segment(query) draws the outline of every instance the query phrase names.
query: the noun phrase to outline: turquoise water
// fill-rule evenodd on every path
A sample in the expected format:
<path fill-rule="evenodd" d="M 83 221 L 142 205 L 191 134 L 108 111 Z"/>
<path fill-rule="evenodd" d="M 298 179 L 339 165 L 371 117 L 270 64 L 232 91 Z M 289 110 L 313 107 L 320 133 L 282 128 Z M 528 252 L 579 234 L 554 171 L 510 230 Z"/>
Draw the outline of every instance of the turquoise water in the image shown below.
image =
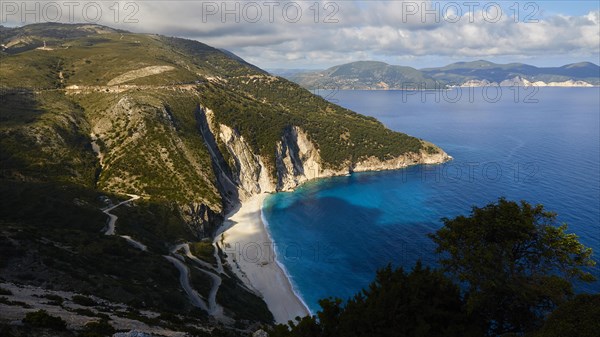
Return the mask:
<path fill-rule="evenodd" d="M 435 264 L 434 246 L 427 235 L 441 226 L 441 218 L 468 213 L 472 205 L 484 205 L 502 196 L 510 199 L 541 203 L 559 214 L 559 221 L 568 223 L 571 231 L 578 234 L 582 242 L 600 253 L 600 88 L 542 88 L 533 96 L 538 102 L 524 103 L 524 94 L 515 102 L 514 92 L 506 88 L 503 97 L 494 104 L 481 96 L 481 89 L 475 90 L 472 101 L 466 97 L 453 104 L 443 97 L 437 103 L 430 93 L 423 102 L 418 95 L 406 97 L 401 91 L 342 91 L 329 94 L 328 99 L 360 113 L 375 117 L 392 129 L 434 142 L 455 158 L 452 162 L 436 166 L 418 166 L 392 172 L 360 173 L 308 183 L 293 193 L 278 193 L 268 198 L 263 211 L 276 247 L 278 259 L 286 268 L 296 290 L 314 313 L 319 309 L 318 299 L 330 296 L 346 299 L 370 283 L 376 270 L 389 263 L 410 268 L 418 258 L 429 264 Z M 600 283 L 577 285 L 577 291 L 600 292 Z"/>

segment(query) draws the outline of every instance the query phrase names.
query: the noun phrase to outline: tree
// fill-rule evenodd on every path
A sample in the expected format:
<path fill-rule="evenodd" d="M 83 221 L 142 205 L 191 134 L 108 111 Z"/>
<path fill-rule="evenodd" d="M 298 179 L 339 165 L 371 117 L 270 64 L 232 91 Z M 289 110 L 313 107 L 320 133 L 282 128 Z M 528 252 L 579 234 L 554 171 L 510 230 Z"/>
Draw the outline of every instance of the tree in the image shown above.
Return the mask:
<path fill-rule="evenodd" d="M 341 300 L 329 298 L 319 301 L 322 308 L 315 317 L 306 317 L 296 323 L 290 322 L 288 327 L 280 325 L 270 330 L 270 337 L 369 337 L 373 336 L 390 337 L 481 336 L 483 330 L 466 315 L 458 286 L 440 272 L 423 267 L 419 262 L 409 274 L 401 268 L 394 270 L 389 266 L 378 271 L 375 280 L 368 288 L 357 294 L 343 305 Z"/>
<path fill-rule="evenodd" d="M 481 336 L 481 330 L 463 310 L 464 304 L 461 298 L 459 287 L 439 271 L 424 267 L 418 262 L 409 274 L 401 268 L 394 271 L 389 266 L 379 271 L 374 282 L 366 289 L 349 300 L 339 318 L 340 326 L 337 336 L 386 336 L 395 337 L 404 336 L 408 337 L 431 336 Z"/>
<path fill-rule="evenodd" d="M 453 219 L 445 218 L 443 227 L 431 236 L 437 246 L 437 252 L 443 254 L 440 260 L 443 268 L 464 285 L 468 313 L 480 315 L 490 335 L 497 335 L 510 332 L 519 333 L 530 331 L 539 326 L 545 314 L 573 296 L 571 280 L 593 281 L 593 276 L 582 269 L 595 264 L 591 257 L 592 251 L 581 244 L 575 234 L 567 234 L 567 224 L 556 225 L 556 214 L 545 211 L 542 205 L 532 206 L 524 201 L 517 203 L 500 198 L 497 203 L 492 203 L 482 208 L 474 207 L 469 217 L 459 216 Z"/>
<path fill-rule="evenodd" d="M 560 337 L 564 336 L 575 337 L 590 337 L 597 336 L 600 328 L 600 294 L 591 295 L 589 294 L 582 294 L 567 302 L 558 307 L 548 318 L 539 332 L 533 335 L 535 337 Z"/>

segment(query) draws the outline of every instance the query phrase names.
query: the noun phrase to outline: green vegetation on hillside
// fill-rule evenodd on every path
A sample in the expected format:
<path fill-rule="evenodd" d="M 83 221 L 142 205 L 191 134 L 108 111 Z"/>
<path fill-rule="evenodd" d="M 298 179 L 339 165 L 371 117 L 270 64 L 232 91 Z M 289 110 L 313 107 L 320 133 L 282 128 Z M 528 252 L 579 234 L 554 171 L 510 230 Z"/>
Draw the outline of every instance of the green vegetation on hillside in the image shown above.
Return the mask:
<path fill-rule="evenodd" d="M 213 84 L 209 83 L 202 86 L 200 92 L 203 102 L 214 111 L 219 122 L 233 127 L 250 142 L 251 146 L 274 166 L 275 158 L 274 144 L 280 141 L 285 129 L 294 126 L 301 126 L 317 145 L 325 164 L 335 168 L 372 156 L 383 160 L 397 157 L 408 152 L 419 152 L 423 145 L 419 139 L 389 130 L 373 118 L 360 115 L 330 103 L 320 97 L 311 94 L 297 85 L 280 78 L 261 77 L 259 78 L 241 78 L 229 79 L 227 85 Z"/>
<path fill-rule="evenodd" d="M 105 236 L 101 231 L 106 223 L 106 217 L 99 209 L 98 193 L 76 187 L 60 186 L 49 184 L 19 183 L 4 181 L 1 187 L 0 225 L 2 229 L 0 244 L 7 254 L 2 256 L 4 264 L 2 274 L 4 279 L 41 286 L 53 287 L 57 290 L 73 290 L 136 306 L 159 307 L 177 312 L 189 310 L 186 299 L 179 288 L 177 271 L 159 254 L 143 253 L 129 245 L 124 239 Z M 18 267 L 17 261 L 29 264 L 27 270 Z M 154 221 L 161 222 L 161 218 L 153 217 Z"/>
<path fill-rule="evenodd" d="M 215 249 L 211 242 L 204 241 L 198 242 L 190 243 L 190 250 L 193 255 L 202 259 L 212 264 L 216 264 L 218 262 L 215 260 L 214 251 Z"/>
<path fill-rule="evenodd" d="M 198 99 L 195 94 L 163 90 L 145 90 L 117 94 L 111 93 L 92 93 L 84 95 L 76 95 L 72 98 L 85 109 L 86 117 L 97 127 L 94 131 L 102 141 L 102 147 L 104 166 L 109 168 L 102 171 L 99 177 L 99 186 L 120 191 L 124 193 L 138 193 L 171 202 L 185 203 L 203 201 L 216 210 L 220 210 L 221 202 L 219 193 L 215 186 L 215 180 L 211 165 L 210 156 L 199 133 L 194 113 L 197 107 Z"/>
<path fill-rule="evenodd" d="M 95 184 L 95 176 L 99 168 L 90 145 L 89 136 L 90 124 L 83 118 L 84 112 L 80 107 L 66 99 L 59 92 L 46 92 L 36 93 L 30 92 L 7 91 L 0 93 L 2 105 L 0 132 L 0 176 L 7 178 L 17 179 L 25 177 L 39 181 L 69 182 L 93 188 Z"/>

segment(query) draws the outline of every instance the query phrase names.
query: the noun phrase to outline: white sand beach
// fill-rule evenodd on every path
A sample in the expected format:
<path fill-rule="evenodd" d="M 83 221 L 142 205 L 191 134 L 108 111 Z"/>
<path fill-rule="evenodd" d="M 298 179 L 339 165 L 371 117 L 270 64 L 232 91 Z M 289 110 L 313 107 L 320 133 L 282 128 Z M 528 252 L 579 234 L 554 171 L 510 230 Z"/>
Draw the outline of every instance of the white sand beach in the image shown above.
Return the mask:
<path fill-rule="evenodd" d="M 231 226 L 222 234 L 224 238 L 222 248 L 227 255 L 227 260 L 237 274 L 249 288 L 261 294 L 278 323 L 285 323 L 289 320 L 293 320 L 297 316 L 305 316 L 310 313 L 300 299 L 296 296 L 288 279 L 284 272 L 275 260 L 272 241 L 269 236 L 261 217 L 261 208 L 264 200 L 269 194 L 262 194 L 253 197 L 246 201 L 237 209 L 229 214 L 224 227 Z M 218 237 L 218 243 L 222 239 Z"/>

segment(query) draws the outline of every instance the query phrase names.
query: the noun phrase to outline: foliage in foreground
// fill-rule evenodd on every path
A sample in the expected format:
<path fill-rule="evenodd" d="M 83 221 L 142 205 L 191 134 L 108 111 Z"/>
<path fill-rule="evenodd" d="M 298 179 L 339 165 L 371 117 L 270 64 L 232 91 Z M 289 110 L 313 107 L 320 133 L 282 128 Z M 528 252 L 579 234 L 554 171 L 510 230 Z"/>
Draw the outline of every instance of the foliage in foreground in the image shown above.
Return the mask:
<path fill-rule="evenodd" d="M 595 336 L 600 327 L 600 295 L 583 295 L 573 298 L 572 280 L 592 281 L 593 277 L 583 268 L 593 266 L 592 251 L 579 243 L 577 236 L 566 233 L 566 225 L 556 226 L 556 214 L 545 211 L 542 205 L 532 206 L 525 202 L 518 203 L 502 199 L 483 208 L 474 207 L 470 216 L 459 216 L 453 219 L 444 219 L 444 226 L 430 237 L 437 243 L 442 270 L 425 269 L 419 262 L 409 274 L 401 268 L 393 271 L 390 266 L 379 271 L 370 286 L 343 304 L 340 299 L 326 299 L 319 301 L 322 308 L 316 315 L 273 327 L 269 336 L 282 337 L 316 337 L 391 336 L 400 337 L 435 336 L 532 336 L 536 337 L 573 336 Z"/>
<path fill-rule="evenodd" d="M 582 294 L 567 302 L 555 310 L 548 318 L 540 330 L 533 336 L 538 337 L 560 337 L 564 336 L 575 337 L 591 337 L 596 336 L 600 330 L 600 298 L 600 294 Z"/>
<path fill-rule="evenodd" d="M 556 214 L 545 211 L 542 205 L 533 206 L 523 201 L 519 203 L 500 198 L 497 203 L 489 204 L 482 208 L 474 207 L 469 217 L 459 216 L 453 219 L 444 219 L 444 227 L 431 236 L 442 254 L 441 263 L 445 270 L 467 286 L 465 295 L 468 312 L 481 314 L 492 335 L 507 333 L 520 333 L 537 329 L 546 315 L 573 295 L 572 280 L 594 281 L 594 277 L 581 268 L 595 265 L 591 258 L 592 250 L 582 245 L 575 234 L 567 234 L 567 224 L 556 225 Z"/>
<path fill-rule="evenodd" d="M 394 270 L 389 266 L 378 271 L 375 281 L 366 289 L 356 295 L 343 305 L 341 299 L 324 299 L 319 302 L 323 309 L 314 317 L 306 317 L 296 323 L 289 321 L 289 326 L 279 325 L 274 328 L 270 335 L 276 337 L 291 336 L 295 337 L 314 336 L 331 337 L 340 336 L 391 336 L 481 336 L 481 329 L 472 318 L 467 316 L 462 309 L 464 305 L 458 287 L 439 271 L 424 267 L 418 263 L 409 274 L 401 268 Z"/>

